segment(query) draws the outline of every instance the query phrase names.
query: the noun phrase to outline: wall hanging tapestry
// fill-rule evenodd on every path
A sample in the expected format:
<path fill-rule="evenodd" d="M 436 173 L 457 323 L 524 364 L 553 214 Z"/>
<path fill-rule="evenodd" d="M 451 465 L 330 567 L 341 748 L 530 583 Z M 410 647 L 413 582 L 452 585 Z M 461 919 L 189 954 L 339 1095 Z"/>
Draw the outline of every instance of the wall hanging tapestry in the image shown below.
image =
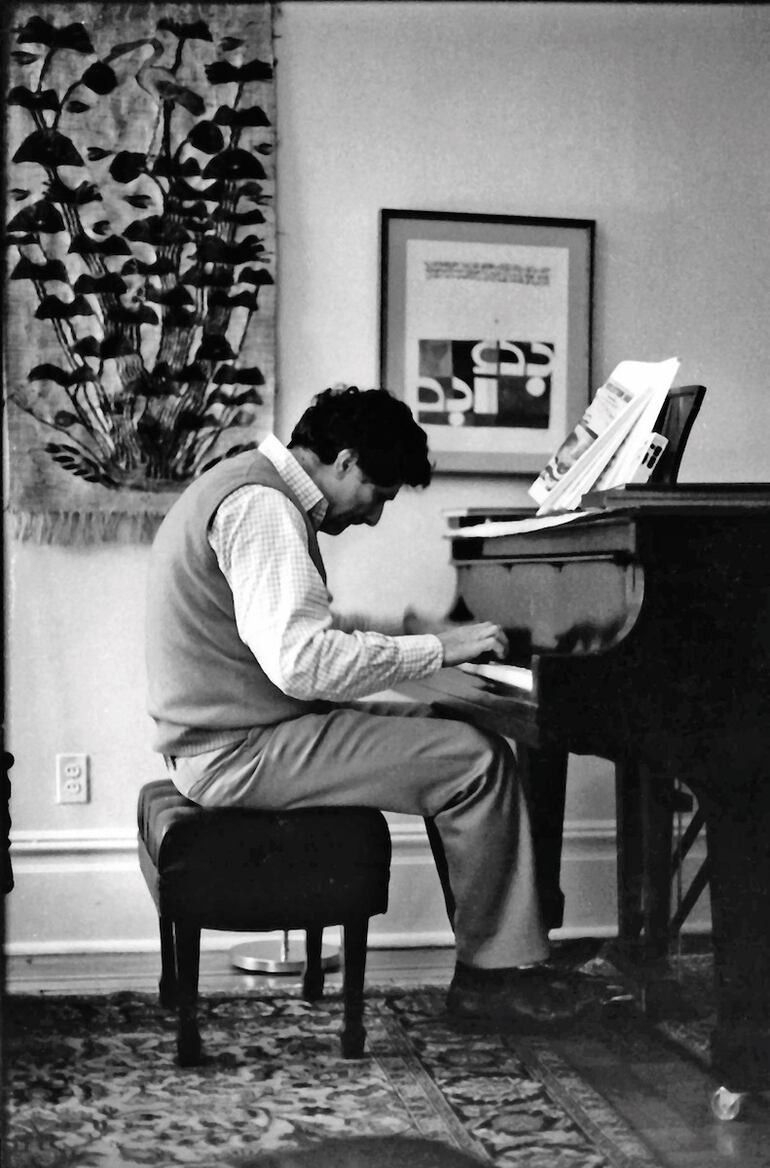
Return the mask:
<path fill-rule="evenodd" d="M 16 537 L 47 542 L 150 538 L 172 500 L 188 481 L 221 457 L 255 446 L 272 427 L 275 323 L 274 116 L 272 13 L 270 3 L 88 3 L 14 4 L 6 12 L 7 71 L 5 353 L 4 371 L 9 455 L 8 504 Z"/>

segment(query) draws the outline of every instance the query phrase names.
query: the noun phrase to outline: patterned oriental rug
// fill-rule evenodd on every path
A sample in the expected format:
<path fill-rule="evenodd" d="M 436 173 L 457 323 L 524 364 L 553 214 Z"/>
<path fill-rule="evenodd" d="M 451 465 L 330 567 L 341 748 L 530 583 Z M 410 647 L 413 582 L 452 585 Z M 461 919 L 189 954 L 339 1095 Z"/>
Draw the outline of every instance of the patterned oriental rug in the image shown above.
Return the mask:
<path fill-rule="evenodd" d="M 342 1009 L 339 994 L 329 993 L 320 1004 L 306 1004 L 291 991 L 275 995 L 210 995 L 201 1000 L 201 1028 L 208 1061 L 201 1068 L 176 1067 L 174 1017 L 159 1006 L 155 995 L 127 992 L 97 997 L 10 996 L 6 1000 L 6 1136 L 9 1168 L 91 1168 L 188 1165 L 198 1168 L 324 1167 L 318 1149 L 338 1144 L 333 1168 L 447 1168 L 476 1162 L 520 1168 L 653 1168 L 659 1161 L 608 1104 L 544 1039 L 458 1029 L 444 1014 L 444 989 L 367 991 L 367 1056 L 361 1062 L 341 1059 L 338 1040 Z M 631 1043 L 638 1059 L 641 1045 L 664 1041 L 635 1013 L 582 1026 L 613 1026 L 613 1044 Z M 391 1160 L 370 1155 L 374 1136 L 382 1149 L 392 1148 Z M 697 1026 L 690 1035 L 696 1048 L 701 1041 Z"/>

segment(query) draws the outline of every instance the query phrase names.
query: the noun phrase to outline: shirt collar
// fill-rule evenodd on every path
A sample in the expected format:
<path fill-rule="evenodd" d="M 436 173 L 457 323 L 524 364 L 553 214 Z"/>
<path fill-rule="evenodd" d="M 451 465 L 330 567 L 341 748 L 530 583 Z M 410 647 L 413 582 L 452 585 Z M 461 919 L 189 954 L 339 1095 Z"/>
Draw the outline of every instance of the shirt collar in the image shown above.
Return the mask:
<path fill-rule="evenodd" d="M 259 445 L 259 452 L 267 457 L 288 487 L 294 492 L 302 506 L 309 515 L 315 529 L 319 529 L 328 509 L 328 501 L 320 490 L 294 456 L 275 435 L 269 434 Z"/>

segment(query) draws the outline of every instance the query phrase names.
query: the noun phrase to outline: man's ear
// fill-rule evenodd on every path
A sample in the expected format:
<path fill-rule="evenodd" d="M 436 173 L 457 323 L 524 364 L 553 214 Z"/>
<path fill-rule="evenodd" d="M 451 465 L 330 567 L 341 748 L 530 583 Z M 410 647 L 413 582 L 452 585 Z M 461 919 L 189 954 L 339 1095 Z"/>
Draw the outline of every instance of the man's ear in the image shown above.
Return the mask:
<path fill-rule="evenodd" d="M 343 477 L 349 473 L 358 463 L 358 459 L 357 452 L 348 448 L 344 448 L 338 452 L 333 466 L 338 477 Z"/>

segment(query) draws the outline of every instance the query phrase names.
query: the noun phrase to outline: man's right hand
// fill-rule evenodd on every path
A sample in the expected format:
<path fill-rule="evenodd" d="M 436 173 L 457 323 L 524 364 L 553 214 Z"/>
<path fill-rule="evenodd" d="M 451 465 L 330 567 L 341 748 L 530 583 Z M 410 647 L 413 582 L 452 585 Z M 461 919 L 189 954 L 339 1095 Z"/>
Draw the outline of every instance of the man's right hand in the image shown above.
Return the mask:
<path fill-rule="evenodd" d="M 460 624 L 444 629 L 436 634 L 442 645 L 443 653 L 443 664 L 447 666 L 456 665 L 474 660 L 482 655 L 492 653 L 498 660 L 504 660 L 508 649 L 508 642 L 504 631 L 497 625 L 491 622 L 474 622 Z"/>

